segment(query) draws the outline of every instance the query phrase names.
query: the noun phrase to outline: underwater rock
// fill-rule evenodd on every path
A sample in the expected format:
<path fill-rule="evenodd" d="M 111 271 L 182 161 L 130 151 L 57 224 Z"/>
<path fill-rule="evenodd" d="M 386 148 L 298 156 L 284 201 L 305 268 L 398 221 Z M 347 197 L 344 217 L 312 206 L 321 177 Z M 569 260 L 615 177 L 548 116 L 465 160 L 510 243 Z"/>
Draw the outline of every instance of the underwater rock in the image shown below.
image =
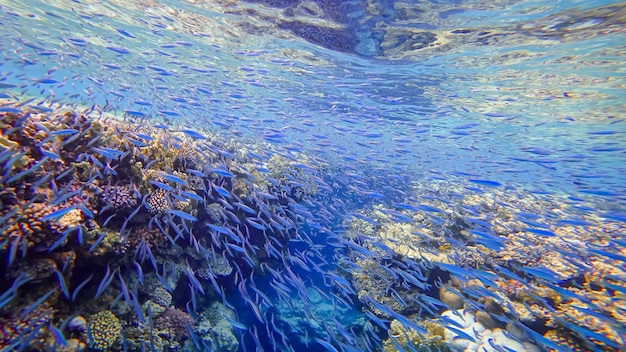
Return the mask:
<path fill-rule="evenodd" d="M 447 305 L 449 308 L 454 310 L 463 308 L 464 304 L 464 297 L 446 288 L 443 284 L 440 288 L 439 293 L 440 301 Z"/>
<path fill-rule="evenodd" d="M 476 320 L 476 316 L 466 310 L 459 309 L 455 311 L 445 311 L 441 316 L 451 323 L 445 327 L 445 339 L 451 351 L 460 352 L 496 351 L 505 347 L 518 352 L 538 352 L 541 350 L 536 346 L 529 343 L 521 343 L 507 336 L 502 329 L 498 328 L 492 330 L 488 329 Z"/>
<path fill-rule="evenodd" d="M 476 317 L 476 321 L 486 328 L 487 329 L 493 329 L 497 327 L 498 327 L 498 325 L 494 319 L 489 315 L 489 313 L 482 311 L 476 311 L 475 315 Z"/>
<path fill-rule="evenodd" d="M 67 346 L 62 347 L 59 351 L 62 352 L 82 352 L 87 351 L 87 344 L 75 338 L 73 338 L 67 340 Z"/>
<path fill-rule="evenodd" d="M 86 330 L 88 326 L 86 319 L 82 316 L 79 315 L 71 319 L 67 326 L 69 330 L 78 332 L 82 332 Z"/>

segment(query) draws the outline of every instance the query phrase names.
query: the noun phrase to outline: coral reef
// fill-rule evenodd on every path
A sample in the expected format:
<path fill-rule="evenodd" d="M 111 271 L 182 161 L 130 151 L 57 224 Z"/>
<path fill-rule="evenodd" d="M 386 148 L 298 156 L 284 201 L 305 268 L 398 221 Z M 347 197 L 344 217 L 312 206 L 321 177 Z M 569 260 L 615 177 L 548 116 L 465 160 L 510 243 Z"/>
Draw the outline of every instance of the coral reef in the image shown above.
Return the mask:
<path fill-rule="evenodd" d="M 201 339 L 209 346 L 214 346 L 215 349 L 222 351 L 236 351 L 239 347 L 239 342 L 234 332 L 234 328 L 226 318 L 233 319 L 234 313 L 219 302 L 214 302 L 208 309 L 204 310 L 199 319 L 197 326 L 195 330 Z"/>
<path fill-rule="evenodd" d="M 151 294 L 153 298 L 154 302 L 164 307 L 169 307 L 172 303 L 172 295 L 164 288 L 159 286 L 154 289 Z"/>
<path fill-rule="evenodd" d="M 393 352 L 405 349 L 420 351 L 440 351 L 442 352 L 449 351 L 448 346 L 445 342 L 445 329 L 442 325 L 435 322 L 427 321 L 423 321 L 419 323 L 419 327 L 424 329 L 427 333 L 421 333 L 413 329 L 408 329 L 402 324 L 396 320 L 391 321 L 388 332 L 389 338 L 383 343 L 383 350 L 387 352 Z"/>
<path fill-rule="evenodd" d="M 156 351 L 193 350 L 235 351 L 242 343 L 265 336 L 278 348 L 319 345 L 330 350 L 349 345 L 356 349 L 476 350 L 494 343 L 532 352 L 541 336 L 561 346 L 616 348 L 624 343 L 624 251 L 615 245 L 624 231 L 623 224 L 580 212 L 576 206 L 592 207 L 592 203 L 570 205 L 563 198 L 497 190 L 472 193 L 461 183 L 435 181 L 406 185 L 390 180 L 403 202 L 387 202 L 380 193 L 363 191 L 365 180 L 350 185 L 331 179 L 327 163 L 295 150 L 277 150 L 271 145 L 186 129 L 97 119 L 74 112 L 30 113 L 1 112 L 0 117 L 0 264 L 5 280 L 0 283 L 0 317 L 3 326 L 0 349 L 13 348 L 16 343 L 32 350 L 52 350 L 67 338 L 67 346 L 103 351 L 122 349 L 137 351 L 149 348 Z M 341 191 L 358 199 L 365 194 L 376 201 L 348 204 L 334 198 Z M 536 335 L 520 331 L 520 321 Z M 571 221 L 572 214 L 580 214 L 580 220 Z"/>
<path fill-rule="evenodd" d="M 90 348 L 99 351 L 109 351 L 118 341 L 121 335 L 122 325 L 119 319 L 109 310 L 105 310 L 90 316 L 87 331 L 88 339 Z"/>
<path fill-rule="evenodd" d="M 42 343 L 46 337 L 46 333 L 44 327 L 54 319 L 54 310 L 47 304 L 42 304 L 30 312 L 25 315 L 16 313 L 9 317 L 4 317 L 0 318 L 0 325 L 2 328 L 0 331 L 0 345 L 4 348 L 8 346 L 17 347 L 14 342 L 19 342 L 21 336 L 26 335 L 33 334 L 37 344 L 46 345 Z"/>
<path fill-rule="evenodd" d="M 444 311 L 441 316 L 455 323 L 445 328 L 445 339 L 451 351 L 462 351 L 466 352 L 475 351 L 481 351 L 492 348 L 496 350 L 505 347 L 516 351 L 525 352 L 540 352 L 538 347 L 528 342 L 520 342 L 516 339 L 509 337 L 510 335 L 503 333 L 503 330 L 499 328 L 491 329 L 486 329 L 481 323 L 476 320 L 476 316 L 465 310 L 458 310 L 454 311 Z"/>
<path fill-rule="evenodd" d="M 177 308 L 169 307 L 155 319 L 155 329 L 167 331 L 167 340 L 181 341 L 189 335 L 189 331 L 187 326 L 193 327 L 194 321 L 188 313 L 184 312 Z"/>
<path fill-rule="evenodd" d="M 132 351 L 140 351 L 146 348 L 148 345 L 152 352 L 162 352 L 167 350 L 164 342 L 160 335 L 166 333 L 166 331 L 161 332 L 153 329 L 151 330 L 146 327 L 133 327 L 135 326 L 125 328 L 124 332 L 127 343 L 127 348 Z M 171 346 L 174 350 L 179 345 Z"/>
<path fill-rule="evenodd" d="M 165 212 L 171 209 L 171 200 L 168 199 L 168 195 L 166 191 L 162 189 L 156 189 L 148 196 L 146 202 L 146 206 L 149 212 L 155 214 L 160 214 Z"/>
<path fill-rule="evenodd" d="M 595 345 L 611 349 L 623 344 L 624 338 L 617 327 L 624 323 L 615 313 L 623 310 L 623 280 L 615 279 L 625 274 L 610 257 L 620 255 L 607 246 L 622 228 L 614 222 L 607 222 L 593 215 L 584 214 L 585 225 L 570 224 L 563 216 L 575 212 L 567 208 L 567 201 L 523 193 L 507 194 L 497 191 L 475 195 L 456 190 L 453 184 L 442 182 L 426 189 L 417 186 L 416 191 L 429 195 L 421 206 L 404 205 L 399 209 L 387 209 L 381 205 L 374 205 L 370 211 L 359 214 L 348 223 L 345 239 L 353 259 L 346 267 L 349 279 L 358 291 L 358 298 L 378 317 L 393 318 L 395 313 L 406 314 L 417 308 L 411 302 L 422 301 L 419 306 L 428 313 L 425 317 L 436 318 L 444 306 L 450 309 L 465 309 L 480 336 L 489 336 L 477 344 L 459 343 L 451 331 L 445 342 L 452 350 L 474 350 L 490 338 L 510 347 L 514 344 L 503 335 L 503 319 L 523 321 L 534 326 L 543 326 L 546 336 L 558 336 L 558 344 L 565 346 L 583 346 L 587 338 Z M 392 338 L 385 343 L 385 350 L 399 350 L 412 339 L 420 346 L 413 334 L 392 333 Z M 407 277 L 407 268 L 399 269 L 392 258 L 410 263 L 413 275 Z M 416 286 L 423 298 L 416 298 L 406 292 L 407 285 Z M 444 202 L 445 194 L 456 192 L 458 203 Z M 525 336 L 524 345 L 515 348 L 536 350 L 536 346 Z M 547 230 L 532 229 L 543 223 L 559 224 Z M 406 330 L 415 332 L 410 326 L 396 321 Z M 474 274 L 470 268 L 483 270 Z M 588 251 L 589 246 L 602 249 Z M 588 263 L 581 266 L 580 259 Z"/>
<path fill-rule="evenodd" d="M 107 185 L 101 192 L 100 197 L 105 206 L 110 206 L 117 211 L 121 211 L 129 209 L 137 205 L 138 201 L 130 185 L 119 186 L 115 186 Z"/>

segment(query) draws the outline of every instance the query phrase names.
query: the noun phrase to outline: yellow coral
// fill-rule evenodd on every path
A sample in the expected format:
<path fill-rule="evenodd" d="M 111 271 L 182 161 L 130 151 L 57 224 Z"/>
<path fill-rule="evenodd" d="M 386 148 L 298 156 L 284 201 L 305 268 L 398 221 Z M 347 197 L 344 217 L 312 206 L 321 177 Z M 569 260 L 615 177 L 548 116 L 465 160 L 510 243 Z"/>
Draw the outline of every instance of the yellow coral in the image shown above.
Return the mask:
<path fill-rule="evenodd" d="M 89 344 L 92 349 L 99 351 L 108 351 L 118 339 L 121 333 L 122 327 L 119 319 L 109 310 L 105 310 L 91 316 L 91 319 L 88 325 Z"/>
<path fill-rule="evenodd" d="M 390 338 L 384 341 L 382 349 L 386 352 L 392 352 L 399 351 L 397 344 L 404 350 L 407 350 L 415 348 L 419 351 L 446 351 L 447 349 L 444 336 L 445 330 L 442 325 L 431 321 L 421 321 L 417 325 L 426 329 L 427 334 L 418 333 L 415 329 L 408 329 L 396 320 L 393 320 L 388 331 Z M 395 343 L 391 340 L 394 339 Z"/>
<path fill-rule="evenodd" d="M 83 221 L 83 217 L 82 213 L 80 209 L 73 209 L 63 216 L 57 220 L 60 225 L 64 227 L 70 227 L 75 226 L 79 224 Z"/>

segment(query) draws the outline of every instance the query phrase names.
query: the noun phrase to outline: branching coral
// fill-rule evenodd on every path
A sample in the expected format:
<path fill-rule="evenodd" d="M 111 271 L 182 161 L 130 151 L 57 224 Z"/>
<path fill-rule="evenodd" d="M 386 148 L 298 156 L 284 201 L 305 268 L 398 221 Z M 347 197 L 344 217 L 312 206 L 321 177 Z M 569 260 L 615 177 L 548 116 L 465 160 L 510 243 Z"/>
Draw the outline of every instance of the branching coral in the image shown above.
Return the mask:
<path fill-rule="evenodd" d="M 421 333 L 413 329 L 408 329 L 395 319 L 391 323 L 388 331 L 389 337 L 383 344 L 383 350 L 386 352 L 393 352 L 400 351 L 400 348 L 407 350 L 426 351 L 448 351 L 444 335 L 445 330 L 442 325 L 428 320 L 418 323 L 418 326 L 427 331 L 427 333 Z"/>
<path fill-rule="evenodd" d="M 202 339 L 208 345 L 220 346 L 222 351 L 234 351 L 238 350 L 239 342 L 234 332 L 234 326 L 225 318 L 234 319 L 234 313 L 219 302 L 214 302 L 209 308 L 203 311 L 199 318 L 199 321 L 195 330 L 201 340 Z"/>
<path fill-rule="evenodd" d="M 217 257 L 210 258 L 207 263 L 210 267 L 213 272 L 214 273 L 219 276 L 227 276 L 231 274 L 233 270 L 233 268 L 228 261 L 222 256 L 215 256 Z M 201 268 L 198 272 L 198 276 L 203 278 L 209 280 L 208 274 L 210 276 L 209 270 Z"/>
<path fill-rule="evenodd" d="M 405 308 L 388 293 L 388 289 L 394 286 L 394 280 L 392 276 L 379 267 L 377 263 L 372 260 L 357 260 L 356 262 L 361 269 L 352 273 L 352 282 L 357 290 L 358 297 L 365 302 L 364 297 L 369 296 L 377 302 L 384 304 L 399 312 Z M 369 308 L 378 314 L 385 314 L 374 307 L 368 304 Z"/>
<path fill-rule="evenodd" d="M 147 348 L 144 346 L 151 346 L 153 352 L 161 352 L 165 350 L 164 342 L 160 335 L 161 331 L 156 331 L 154 328 L 151 334 L 149 327 L 136 327 L 132 326 L 124 329 L 125 337 L 126 341 L 128 345 L 128 349 L 132 351 L 140 351 Z"/>
<path fill-rule="evenodd" d="M 172 307 L 168 307 L 163 314 L 160 315 L 155 321 L 155 327 L 160 330 L 167 330 L 170 341 L 171 340 L 181 341 L 189 335 L 187 325 L 194 327 L 194 321 L 189 314 L 177 308 Z"/>

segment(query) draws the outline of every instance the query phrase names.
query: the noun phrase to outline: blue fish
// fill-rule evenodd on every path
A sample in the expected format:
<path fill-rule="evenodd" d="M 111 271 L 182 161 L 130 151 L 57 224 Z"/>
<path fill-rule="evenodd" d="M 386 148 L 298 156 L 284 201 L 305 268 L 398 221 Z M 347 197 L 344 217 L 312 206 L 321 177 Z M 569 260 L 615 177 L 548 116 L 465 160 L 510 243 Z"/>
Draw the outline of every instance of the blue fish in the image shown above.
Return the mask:
<path fill-rule="evenodd" d="M 237 243 L 241 243 L 241 239 L 233 232 L 227 228 L 225 227 L 212 224 L 208 223 L 206 226 L 215 231 L 219 233 L 224 234 L 228 236 L 232 239 L 236 241 Z"/>
<path fill-rule="evenodd" d="M 230 172 L 222 168 L 212 168 L 211 171 L 221 176 L 229 178 L 231 178 L 235 175 Z"/>
<path fill-rule="evenodd" d="M 622 263 L 626 263 L 626 256 L 621 255 L 617 253 L 610 252 L 608 251 L 595 248 L 588 246 L 587 249 L 589 252 L 599 256 L 601 256 L 613 259 Z"/>
<path fill-rule="evenodd" d="M 149 183 L 157 187 L 166 191 L 174 191 L 174 188 L 164 183 L 152 180 L 149 180 Z"/>
<path fill-rule="evenodd" d="M 107 265 L 107 270 L 100 283 L 97 289 L 96 293 L 94 297 L 96 299 L 106 290 L 114 278 L 114 275 L 117 270 L 117 269 L 112 273 L 110 269 L 109 265 Z"/>
<path fill-rule="evenodd" d="M 474 275 L 470 270 L 459 267 L 458 266 L 444 263 L 436 263 L 436 265 L 440 267 L 442 269 L 460 278 L 469 277 L 473 279 Z"/>
<path fill-rule="evenodd" d="M 528 232 L 542 236 L 550 237 L 554 237 L 557 235 L 552 232 L 552 231 L 540 229 L 526 228 L 522 229 L 527 232 Z"/>
<path fill-rule="evenodd" d="M 227 316 L 225 316 L 226 319 L 232 326 L 244 331 L 248 330 L 247 326 L 239 322 L 234 320 Z"/>
<path fill-rule="evenodd" d="M 111 63 L 104 63 L 102 64 L 105 68 L 117 70 L 122 68 L 121 66 Z"/>
<path fill-rule="evenodd" d="M 207 176 L 203 173 L 197 170 L 189 169 L 187 169 L 184 171 L 194 176 L 199 177 L 205 177 Z"/>
<path fill-rule="evenodd" d="M 248 206 L 239 202 L 233 202 L 235 203 L 231 203 L 234 205 L 245 212 L 252 215 L 256 215 L 256 211 Z"/>
<path fill-rule="evenodd" d="M 73 135 L 81 131 L 77 130 L 78 129 L 59 129 L 61 130 L 57 130 L 50 132 L 50 134 L 56 136 L 60 136 Z"/>
<path fill-rule="evenodd" d="M 39 219 L 43 222 L 57 220 L 61 218 L 65 215 L 67 214 L 78 207 L 77 205 L 72 205 L 72 206 L 55 211 Z"/>
<path fill-rule="evenodd" d="M 225 188 L 218 186 L 214 186 L 214 188 L 217 192 L 217 193 L 226 198 L 232 198 L 232 196 Z"/>
<path fill-rule="evenodd" d="M 129 32 L 121 28 L 117 28 L 116 30 L 121 34 L 127 37 L 132 38 L 136 38 L 136 36 Z"/>
<path fill-rule="evenodd" d="M 171 116 L 179 116 L 180 114 L 178 112 L 170 110 L 159 110 L 159 114 L 160 113 L 164 115 Z M 183 132 L 185 131 L 184 129 Z"/>
<path fill-rule="evenodd" d="M 129 137 L 127 137 L 126 140 L 130 141 L 132 144 L 139 148 L 144 148 L 142 147 L 148 146 L 146 144 L 142 142 Z"/>
<path fill-rule="evenodd" d="M 245 220 L 248 224 L 257 229 L 262 231 L 267 230 L 267 227 L 260 223 L 256 222 L 249 218 L 246 218 Z"/>
<path fill-rule="evenodd" d="M 184 180 L 176 176 L 168 174 L 164 174 L 163 176 L 166 180 L 171 181 L 178 184 L 183 185 L 187 185 L 187 182 Z"/>
<path fill-rule="evenodd" d="M 74 302 L 75 302 L 78 295 L 84 286 L 85 286 L 90 282 L 93 277 L 93 274 L 90 274 L 90 276 L 78 285 L 74 290 L 74 291 L 71 296 L 71 301 Z"/>
<path fill-rule="evenodd" d="M 0 295 L 0 308 L 1 308 L 10 302 L 16 297 L 18 288 L 24 284 L 31 280 L 29 277 L 24 274 L 20 274 L 13 282 L 10 288 Z"/>
<path fill-rule="evenodd" d="M 546 268 L 540 267 L 520 267 L 519 270 L 536 278 L 540 278 L 549 282 L 552 283 L 556 282 L 560 280 L 556 274 L 552 271 Z"/>
<path fill-rule="evenodd" d="M 138 133 L 134 133 L 134 135 L 138 137 L 147 141 L 151 141 L 155 140 L 150 136 L 145 134 Z"/>
<path fill-rule="evenodd" d="M 327 351 L 334 352 L 338 352 L 340 351 L 329 342 L 316 337 L 314 340 L 315 341 L 323 347 Z"/>
<path fill-rule="evenodd" d="M 49 330 L 53 336 L 55 341 L 55 347 L 56 345 L 63 346 L 67 346 L 68 343 L 63 333 L 55 326 L 51 323 L 50 322 L 49 329 Z"/>
<path fill-rule="evenodd" d="M 207 138 L 207 137 L 193 130 L 187 129 L 183 129 L 180 131 L 191 137 L 195 139 L 206 140 Z"/>
<path fill-rule="evenodd" d="M 43 78 L 33 79 L 34 82 L 41 84 L 54 84 L 60 82 L 57 80 L 51 78 L 45 77 Z"/>
<path fill-rule="evenodd" d="M 494 181 L 482 179 L 469 179 L 468 181 L 473 183 L 485 186 L 493 187 L 497 187 L 502 185 L 501 183 Z"/>
<path fill-rule="evenodd" d="M 169 214 L 175 215 L 185 220 L 193 221 L 197 221 L 198 219 L 195 217 L 187 213 L 181 211 L 175 210 L 171 210 L 170 209 Z"/>
<path fill-rule="evenodd" d="M 112 51 L 116 52 L 120 54 L 130 54 L 131 52 L 127 49 L 123 47 L 111 46 L 106 46 L 106 49 L 108 49 Z"/>
<path fill-rule="evenodd" d="M 195 276 L 195 275 L 188 262 L 186 262 L 186 270 L 187 276 L 194 288 L 204 295 L 205 293 L 203 288 L 200 282 Z"/>
<path fill-rule="evenodd" d="M 55 268 L 54 270 L 57 277 L 58 281 L 63 293 L 67 299 L 70 299 L 70 295 L 68 287 L 62 273 Z"/>
<path fill-rule="evenodd" d="M 182 191 L 180 194 L 184 197 L 188 199 L 192 199 L 197 201 L 200 202 L 204 202 L 204 198 L 200 197 L 200 196 L 193 192 Z"/>
<path fill-rule="evenodd" d="M 144 113 L 139 111 L 133 110 L 125 110 L 125 114 L 132 116 L 139 117 L 144 117 L 147 115 Z M 137 134 L 136 134 L 136 135 L 140 136 Z"/>
<path fill-rule="evenodd" d="M 126 284 L 124 280 L 119 271 L 118 271 L 117 275 L 120 283 L 120 287 L 122 288 L 122 293 L 127 303 L 129 303 L 131 302 L 131 298 L 130 293 Z"/>
<path fill-rule="evenodd" d="M 118 159 L 116 158 L 120 155 L 119 154 L 111 152 L 102 148 L 95 147 L 91 147 L 91 150 L 107 158 L 114 159 Z M 104 165 L 100 166 L 103 167 Z"/>

